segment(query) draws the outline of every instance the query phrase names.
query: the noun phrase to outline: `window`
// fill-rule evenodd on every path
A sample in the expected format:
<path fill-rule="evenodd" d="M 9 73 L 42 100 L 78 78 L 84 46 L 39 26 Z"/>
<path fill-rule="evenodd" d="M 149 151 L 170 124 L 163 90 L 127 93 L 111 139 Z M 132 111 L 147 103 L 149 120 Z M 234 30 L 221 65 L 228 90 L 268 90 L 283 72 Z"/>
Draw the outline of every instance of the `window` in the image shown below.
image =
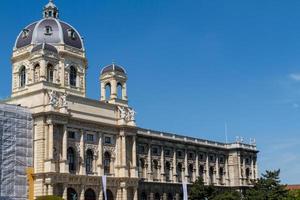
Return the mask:
<path fill-rule="evenodd" d="M 246 168 L 246 178 L 249 179 L 250 175 L 250 169 L 248 168 Z"/>
<path fill-rule="evenodd" d="M 109 175 L 110 174 L 110 170 L 111 156 L 109 152 L 105 152 L 104 155 L 104 173 L 105 175 Z"/>
<path fill-rule="evenodd" d="M 170 181 L 170 179 L 171 173 L 170 175 L 171 170 L 171 166 L 169 161 L 168 160 L 165 164 L 165 171 L 166 181 Z"/>
<path fill-rule="evenodd" d="M 153 160 L 152 173 L 153 171 L 153 180 L 156 181 L 158 180 L 158 161 L 157 160 Z"/>
<path fill-rule="evenodd" d="M 51 26 L 45 26 L 45 30 L 44 34 L 47 35 L 52 35 L 52 33 L 53 31 Z"/>
<path fill-rule="evenodd" d="M 54 70 L 52 65 L 50 63 L 47 68 L 47 81 L 49 82 L 53 82 L 54 78 Z"/>
<path fill-rule="evenodd" d="M 213 155 L 210 155 L 209 157 L 209 161 L 212 162 L 216 161 L 215 160 Z"/>
<path fill-rule="evenodd" d="M 169 149 L 165 149 L 165 156 L 171 156 L 171 150 Z"/>
<path fill-rule="evenodd" d="M 92 150 L 88 149 L 90 150 L 87 150 L 86 155 L 86 172 L 87 174 L 91 174 L 93 170 L 93 154 Z"/>
<path fill-rule="evenodd" d="M 68 31 L 68 37 L 72 39 L 72 40 L 76 40 L 76 34 L 75 30 L 71 29 L 66 30 Z"/>
<path fill-rule="evenodd" d="M 105 137 L 105 144 L 111 144 L 112 142 L 111 141 L 111 137 Z"/>
<path fill-rule="evenodd" d="M 246 158 L 246 164 L 249 164 L 250 163 L 249 158 Z"/>
<path fill-rule="evenodd" d="M 200 177 L 202 177 L 203 179 L 204 173 L 204 166 L 202 165 L 200 165 L 199 169 L 199 173 Z"/>
<path fill-rule="evenodd" d="M 68 138 L 73 139 L 75 139 L 75 132 L 71 131 L 69 131 L 68 134 Z"/>
<path fill-rule="evenodd" d="M 224 157 L 222 155 L 220 158 L 220 163 L 224 163 Z"/>
<path fill-rule="evenodd" d="M 19 73 L 20 87 L 25 87 L 26 81 L 26 71 L 25 66 L 22 66 L 20 72 Z"/>
<path fill-rule="evenodd" d="M 194 154 L 190 152 L 189 155 L 189 159 L 193 159 L 194 158 Z"/>
<path fill-rule="evenodd" d="M 182 165 L 183 164 L 179 163 L 177 165 L 177 170 L 178 182 L 182 182 Z"/>
<path fill-rule="evenodd" d="M 152 150 L 153 155 L 158 155 L 158 148 L 157 147 L 153 147 Z"/>
<path fill-rule="evenodd" d="M 204 155 L 203 154 L 199 154 L 199 158 L 200 160 L 204 160 Z"/>
<path fill-rule="evenodd" d="M 145 153 L 145 149 L 144 145 L 139 145 L 138 148 L 138 152 L 142 154 Z"/>
<path fill-rule="evenodd" d="M 22 36 L 23 39 L 27 38 L 29 35 L 30 30 L 28 29 L 23 29 Z"/>
<path fill-rule="evenodd" d="M 93 142 L 94 140 L 94 135 L 92 134 L 87 134 L 86 140 L 89 142 Z"/>
<path fill-rule="evenodd" d="M 182 151 L 177 151 L 177 153 L 178 157 L 182 157 Z"/>
<path fill-rule="evenodd" d="M 105 86 L 105 100 L 109 100 L 111 95 L 111 84 L 109 83 L 108 82 Z"/>
<path fill-rule="evenodd" d="M 117 85 L 117 97 L 118 99 L 122 99 L 122 85 L 123 84 L 119 83 Z"/>
<path fill-rule="evenodd" d="M 75 150 L 74 152 L 73 148 L 69 147 L 71 148 L 68 148 L 67 153 L 67 158 L 69 166 L 69 172 L 71 173 L 75 173 L 76 168 L 75 159 Z"/>
<path fill-rule="evenodd" d="M 189 182 L 192 182 L 193 180 L 193 172 L 194 168 L 192 164 L 191 163 L 188 167 L 188 170 Z"/>
<path fill-rule="evenodd" d="M 77 83 L 76 85 L 77 79 L 76 81 L 77 77 L 77 71 L 75 67 L 73 66 L 70 67 L 69 81 L 71 86 L 76 87 Z"/>
<path fill-rule="evenodd" d="M 38 82 L 40 78 L 40 65 L 38 64 L 36 64 L 34 68 L 34 82 Z"/>

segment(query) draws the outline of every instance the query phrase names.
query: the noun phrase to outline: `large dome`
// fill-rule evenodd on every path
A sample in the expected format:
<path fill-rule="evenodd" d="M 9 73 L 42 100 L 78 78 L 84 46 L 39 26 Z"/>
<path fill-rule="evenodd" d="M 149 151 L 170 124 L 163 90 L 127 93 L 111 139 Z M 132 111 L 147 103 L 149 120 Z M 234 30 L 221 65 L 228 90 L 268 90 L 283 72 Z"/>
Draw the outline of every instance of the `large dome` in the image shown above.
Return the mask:
<path fill-rule="evenodd" d="M 37 45 L 40 44 L 45 43 L 53 45 L 60 45 L 64 44 L 78 49 L 84 50 L 83 42 L 81 37 L 78 31 L 69 24 L 58 19 L 58 9 L 51 0 L 44 8 L 44 13 L 43 11 L 44 18 L 25 27 L 21 32 L 16 40 L 15 45 L 15 49 L 21 48 L 31 44 Z"/>

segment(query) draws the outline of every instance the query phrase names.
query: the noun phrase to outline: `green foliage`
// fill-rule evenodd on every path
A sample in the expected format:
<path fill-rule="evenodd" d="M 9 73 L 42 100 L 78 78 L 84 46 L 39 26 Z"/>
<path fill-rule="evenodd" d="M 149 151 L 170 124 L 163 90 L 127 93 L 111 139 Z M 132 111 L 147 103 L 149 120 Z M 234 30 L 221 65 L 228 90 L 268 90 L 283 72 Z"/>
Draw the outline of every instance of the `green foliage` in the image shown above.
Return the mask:
<path fill-rule="evenodd" d="M 288 191 L 285 187 L 285 186 L 280 184 L 279 173 L 280 175 L 280 170 L 277 170 L 273 171 L 266 171 L 266 173 L 261 175 L 263 176 L 254 183 L 254 187 L 250 189 L 246 192 L 245 197 L 244 199 L 249 200 L 285 200 L 288 196 Z"/>
<path fill-rule="evenodd" d="M 294 191 L 289 191 L 288 193 L 288 197 L 284 200 L 300 200 L 300 190 L 292 190 Z"/>
<path fill-rule="evenodd" d="M 226 191 L 222 191 L 218 192 L 218 193 L 214 198 L 213 196 L 212 200 L 240 200 L 242 198 L 240 192 L 238 192 L 233 190 L 230 190 Z"/>
<path fill-rule="evenodd" d="M 63 200 L 63 198 L 56 196 L 49 195 L 47 196 L 41 196 L 36 199 L 37 200 Z"/>
<path fill-rule="evenodd" d="M 190 193 L 189 196 L 190 200 L 203 200 L 210 199 L 215 195 L 216 191 L 214 187 L 212 186 L 205 186 L 202 178 L 198 178 L 195 182 L 190 189 Z"/>

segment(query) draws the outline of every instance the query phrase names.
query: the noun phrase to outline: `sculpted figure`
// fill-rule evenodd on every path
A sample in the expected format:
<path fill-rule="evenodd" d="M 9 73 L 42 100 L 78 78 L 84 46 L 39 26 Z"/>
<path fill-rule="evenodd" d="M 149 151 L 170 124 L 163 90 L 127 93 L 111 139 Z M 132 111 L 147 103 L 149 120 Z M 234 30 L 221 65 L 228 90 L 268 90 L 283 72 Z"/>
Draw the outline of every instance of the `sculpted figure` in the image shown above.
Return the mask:
<path fill-rule="evenodd" d="M 120 111 L 120 118 L 122 119 L 126 119 L 127 114 L 125 108 L 120 106 L 118 106 L 118 110 Z"/>

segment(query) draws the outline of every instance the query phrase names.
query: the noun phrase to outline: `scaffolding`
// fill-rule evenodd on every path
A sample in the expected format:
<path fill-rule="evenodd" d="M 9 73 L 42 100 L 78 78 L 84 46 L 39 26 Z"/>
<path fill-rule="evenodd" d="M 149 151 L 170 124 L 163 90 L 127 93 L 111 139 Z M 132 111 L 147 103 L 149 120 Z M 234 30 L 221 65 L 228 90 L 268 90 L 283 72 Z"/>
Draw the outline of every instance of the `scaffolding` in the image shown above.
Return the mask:
<path fill-rule="evenodd" d="M 0 103 L 0 200 L 26 200 L 28 192 L 27 176 L 26 171 L 29 167 L 32 167 L 33 161 L 33 123 L 32 116 L 29 110 L 25 108 L 19 106 L 3 104 Z"/>

